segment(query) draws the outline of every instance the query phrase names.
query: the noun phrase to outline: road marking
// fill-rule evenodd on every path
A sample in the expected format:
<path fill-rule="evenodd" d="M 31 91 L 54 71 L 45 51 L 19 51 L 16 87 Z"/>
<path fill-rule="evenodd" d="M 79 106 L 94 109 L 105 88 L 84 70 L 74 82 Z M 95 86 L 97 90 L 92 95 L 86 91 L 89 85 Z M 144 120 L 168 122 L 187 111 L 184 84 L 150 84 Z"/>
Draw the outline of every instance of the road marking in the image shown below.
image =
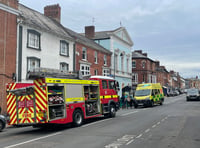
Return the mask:
<path fill-rule="evenodd" d="M 165 120 L 166 119 L 162 119 L 161 122 L 164 122 Z"/>
<path fill-rule="evenodd" d="M 39 140 L 43 139 L 57 135 L 61 134 L 63 132 L 58 132 L 53 134 L 52 134 L 41 137 L 30 140 L 16 144 L 4 147 L 5 148 L 10 148 L 14 147 L 25 144 Z"/>
<path fill-rule="evenodd" d="M 141 134 L 136 137 L 137 138 L 138 138 L 142 137 L 143 134 Z"/>
<path fill-rule="evenodd" d="M 159 125 L 161 123 L 159 122 L 156 124 Z"/>
<path fill-rule="evenodd" d="M 157 126 L 157 125 L 156 124 L 151 127 L 154 128 Z"/>
<path fill-rule="evenodd" d="M 134 140 L 133 138 L 132 140 L 125 144 L 127 145 L 131 144 Z"/>
<path fill-rule="evenodd" d="M 144 133 L 148 133 L 150 130 L 150 129 L 148 129 L 144 131 L 146 132 Z"/>
<path fill-rule="evenodd" d="M 111 118 L 107 119 L 106 119 L 95 122 L 91 123 L 81 126 L 81 127 L 85 128 L 83 127 L 87 127 L 91 125 L 92 125 L 106 121 L 113 119 Z"/>
<path fill-rule="evenodd" d="M 132 112 L 126 113 L 121 115 L 121 116 L 125 116 L 136 113 L 139 111 L 134 111 Z"/>

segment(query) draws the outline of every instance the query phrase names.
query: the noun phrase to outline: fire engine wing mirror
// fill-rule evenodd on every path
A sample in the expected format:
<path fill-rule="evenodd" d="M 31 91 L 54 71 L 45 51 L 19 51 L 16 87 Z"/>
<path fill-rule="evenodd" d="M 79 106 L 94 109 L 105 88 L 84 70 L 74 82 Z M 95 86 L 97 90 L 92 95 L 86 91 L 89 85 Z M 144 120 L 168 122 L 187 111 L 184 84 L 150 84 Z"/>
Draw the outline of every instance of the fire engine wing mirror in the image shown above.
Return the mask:
<path fill-rule="evenodd" d="M 116 81 L 116 90 L 119 91 L 120 90 L 118 81 Z"/>

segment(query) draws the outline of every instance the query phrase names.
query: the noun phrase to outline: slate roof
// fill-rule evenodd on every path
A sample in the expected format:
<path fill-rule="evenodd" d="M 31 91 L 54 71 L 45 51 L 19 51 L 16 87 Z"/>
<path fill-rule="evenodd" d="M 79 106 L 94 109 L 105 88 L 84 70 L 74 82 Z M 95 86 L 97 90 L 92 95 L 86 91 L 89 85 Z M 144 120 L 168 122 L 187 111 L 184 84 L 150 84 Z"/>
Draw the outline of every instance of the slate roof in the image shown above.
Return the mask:
<path fill-rule="evenodd" d="M 147 59 L 153 62 L 155 62 L 155 61 L 146 56 L 143 55 L 143 54 L 136 52 L 132 52 L 132 59 Z"/>
<path fill-rule="evenodd" d="M 70 35 L 66 33 L 66 32 L 60 23 L 58 23 L 54 20 L 49 17 L 48 17 L 41 13 L 27 7 L 21 4 L 19 4 L 18 8 L 20 12 L 20 16 L 22 17 L 23 21 L 22 23 L 28 25 L 37 29 L 42 30 L 47 32 L 52 33 L 58 36 L 63 38 L 67 38 L 69 40 L 74 40 Z"/>
<path fill-rule="evenodd" d="M 109 50 L 108 50 L 102 46 L 93 41 L 93 40 L 86 37 L 71 30 L 67 28 L 65 28 L 66 32 L 70 34 L 73 38 L 75 38 L 76 41 L 87 46 L 92 47 L 90 48 L 96 49 L 100 51 L 106 53 L 111 54 L 113 53 Z"/>
<path fill-rule="evenodd" d="M 43 14 L 27 7 L 21 4 L 20 3 L 18 8 L 20 12 L 20 16 L 21 16 L 23 20 L 23 24 L 25 24 L 33 27 L 39 30 L 41 30 L 54 34 L 58 36 L 72 41 L 76 41 L 81 43 L 94 49 L 96 49 L 105 53 L 112 54 L 112 52 L 106 49 L 92 40 L 71 30 L 67 28 L 66 28 L 58 22 L 51 18 L 46 16 Z"/>

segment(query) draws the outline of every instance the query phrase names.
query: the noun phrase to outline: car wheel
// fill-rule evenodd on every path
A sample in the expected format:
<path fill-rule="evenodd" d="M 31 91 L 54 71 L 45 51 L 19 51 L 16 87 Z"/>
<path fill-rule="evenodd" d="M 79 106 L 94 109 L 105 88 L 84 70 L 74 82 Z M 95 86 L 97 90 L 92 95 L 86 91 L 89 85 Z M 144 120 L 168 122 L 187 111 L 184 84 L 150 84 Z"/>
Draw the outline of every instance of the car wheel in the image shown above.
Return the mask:
<path fill-rule="evenodd" d="M 77 109 L 76 109 L 73 114 L 73 122 L 74 126 L 76 126 L 77 127 L 82 125 L 83 121 L 83 115 L 81 110 Z"/>
<path fill-rule="evenodd" d="M 5 123 L 2 121 L 0 121 L 0 131 L 2 131 L 5 127 Z"/>

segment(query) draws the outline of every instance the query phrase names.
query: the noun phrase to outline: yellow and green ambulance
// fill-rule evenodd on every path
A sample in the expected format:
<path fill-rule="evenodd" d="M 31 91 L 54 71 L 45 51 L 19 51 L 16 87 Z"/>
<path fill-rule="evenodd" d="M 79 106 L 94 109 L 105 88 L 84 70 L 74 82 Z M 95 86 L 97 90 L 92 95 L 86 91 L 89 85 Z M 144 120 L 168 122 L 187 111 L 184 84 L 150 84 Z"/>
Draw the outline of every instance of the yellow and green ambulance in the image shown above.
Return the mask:
<path fill-rule="evenodd" d="M 161 83 L 146 83 L 142 84 L 138 84 L 138 85 L 135 92 L 134 99 L 134 107 L 136 108 L 140 105 L 144 106 L 148 106 L 152 107 L 155 105 L 153 104 L 158 104 L 162 105 L 164 101 L 164 95 L 162 87 L 160 84 Z"/>

